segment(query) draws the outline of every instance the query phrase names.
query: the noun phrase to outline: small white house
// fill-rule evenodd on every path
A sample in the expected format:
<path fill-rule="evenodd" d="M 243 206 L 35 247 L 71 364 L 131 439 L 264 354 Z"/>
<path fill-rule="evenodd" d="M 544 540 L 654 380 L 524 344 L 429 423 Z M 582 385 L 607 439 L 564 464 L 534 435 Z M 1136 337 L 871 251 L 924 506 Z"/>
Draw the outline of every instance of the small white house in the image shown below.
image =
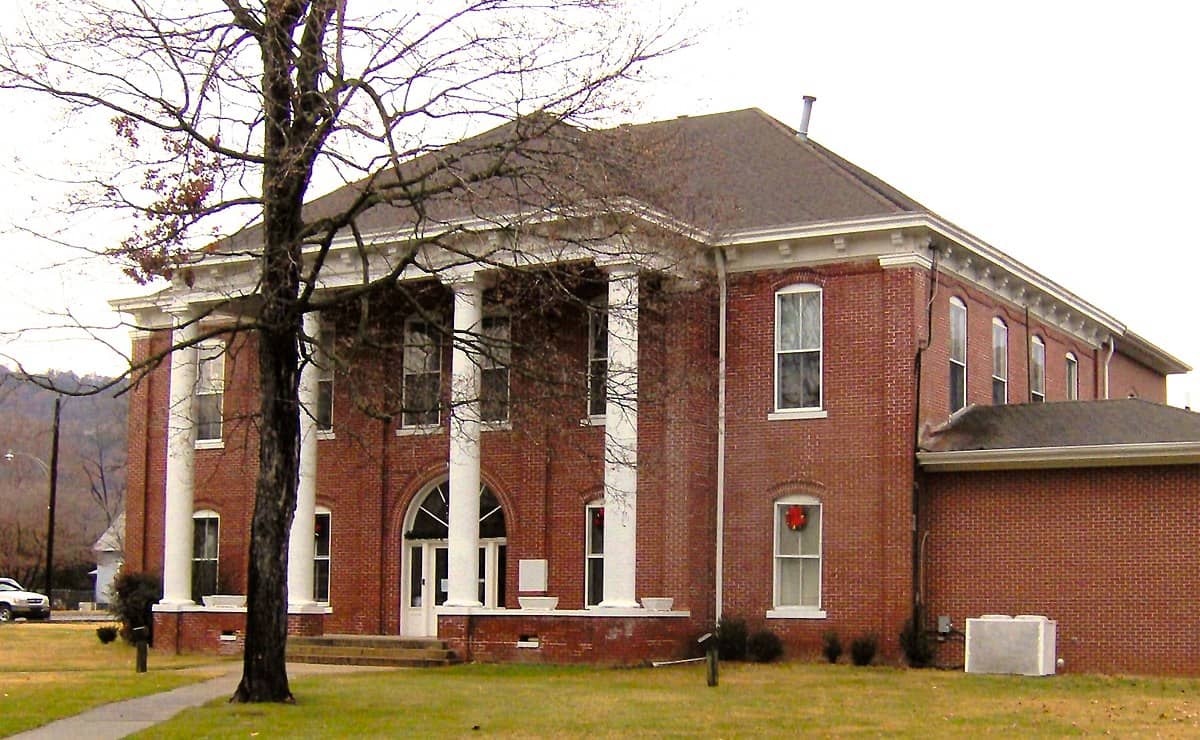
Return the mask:
<path fill-rule="evenodd" d="M 97 568 L 93 572 L 95 576 L 95 603 L 99 606 L 108 605 L 112 599 L 111 587 L 118 571 L 124 562 L 124 541 L 125 515 L 123 511 L 91 548 L 96 555 Z"/>

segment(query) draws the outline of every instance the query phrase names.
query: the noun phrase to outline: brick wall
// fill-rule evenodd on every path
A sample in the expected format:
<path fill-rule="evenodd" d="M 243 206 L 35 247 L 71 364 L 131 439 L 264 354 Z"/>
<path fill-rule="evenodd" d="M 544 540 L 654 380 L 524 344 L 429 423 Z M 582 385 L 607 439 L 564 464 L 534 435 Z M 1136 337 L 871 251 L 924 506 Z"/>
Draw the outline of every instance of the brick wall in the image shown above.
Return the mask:
<path fill-rule="evenodd" d="M 961 631 L 967 618 L 988 614 L 1041 614 L 1058 621 L 1058 651 L 1067 671 L 1200 674 L 1200 617 L 1190 593 L 1200 569 L 1200 465 L 1185 466 L 932 474 L 926 477 L 922 495 L 922 533 L 927 532 L 926 555 L 927 618 L 932 626 L 937 615 L 948 615 Z M 961 643 L 948 644 L 939 659 L 949 663 L 962 662 Z"/>
<path fill-rule="evenodd" d="M 753 630 L 764 626 L 783 636 L 788 655 L 816 654 L 822 633 L 833 629 L 846 638 L 869 632 L 879 634 L 885 655 L 896 655 L 896 636 L 910 607 L 911 563 L 909 552 L 912 468 L 914 313 L 924 295 L 923 281 L 914 269 L 884 270 L 871 261 L 808 269 L 733 276 L 729 290 L 728 381 L 729 397 L 724 614 L 745 619 Z M 767 420 L 773 409 L 773 332 L 776 291 L 797 282 L 821 285 L 824 311 L 823 394 L 827 419 Z M 773 606 L 773 500 L 792 493 L 815 496 L 823 505 L 823 572 L 821 605 L 828 615 L 823 619 L 766 619 Z"/>
<path fill-rule="evenodd" d="M 1109 367 L 1109 397 L 1116 399 L 1132 396 L 1157 403 L 1166 403 L 1166 380 L 1164 376 L 1139 363 L 1120 352 L 1120 344 L 1118 340 L 1118 351 L 1114 355 Z"/>
<path fill-rule="evenodd" d="M 154 612 L 153 648 L 157 651 L 169 654 L 194 653 L 212 653 L 224 655 L 240 655 L 244 648 L 246 614 L 244 610 L 220 611 Z M 289 614 L 288 619 L 288 635 L 319 636 L 324 634 L 324 614 Z"/>
<path fill-rule="evenodd" d="M 695 657 L 701 654 L 696 638 L 708 628 L 704 621 L 683 617 L 607 617 L 519 616 L 476 615 L 472 616 L 443 616 L 439 618 L 439 638 L 446 641 L 460 659 L 479 662 L 578 663 L 609 665 L 641 665 L 657 660 L 669 660 Z"/>

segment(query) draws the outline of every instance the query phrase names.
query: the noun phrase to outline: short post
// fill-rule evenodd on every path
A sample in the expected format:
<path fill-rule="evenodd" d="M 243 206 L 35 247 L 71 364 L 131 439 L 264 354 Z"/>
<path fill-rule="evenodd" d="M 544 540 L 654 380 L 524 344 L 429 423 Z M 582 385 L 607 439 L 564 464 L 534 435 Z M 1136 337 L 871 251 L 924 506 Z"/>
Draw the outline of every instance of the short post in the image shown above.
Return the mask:
<path fill-rule="evenodd" d="M 136 672 L 143 673 L 147 672 L 148 641 L 148 631 L 146 626 L 137 626 L 132 629 L 133 638 L 136 648 Z"/>
<path fill-rule="evenodd" d="M 706 655 L 707 677 L 707 686 L 714 687 L 718 685 L 719 676 L 718 659 L 718 642 L 712 633 L 706 633 L 698 639 L 698 643 L 705 649 Z"/>

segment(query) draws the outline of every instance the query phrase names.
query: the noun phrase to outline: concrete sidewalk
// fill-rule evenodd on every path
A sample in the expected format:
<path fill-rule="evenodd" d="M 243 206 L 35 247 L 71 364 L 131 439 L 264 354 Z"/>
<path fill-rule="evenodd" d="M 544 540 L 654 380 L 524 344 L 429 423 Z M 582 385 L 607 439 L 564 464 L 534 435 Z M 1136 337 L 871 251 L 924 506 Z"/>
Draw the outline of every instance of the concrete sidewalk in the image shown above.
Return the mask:
<path fill-rule="evenodd" d="M 241 664 L 230 665 L 228 672 L 216 678 L 164 692 L 100 706 L 77 715 L 65 718 L 12 737 L 45 740 L 55 740 L 63 738 L 86 738 L 90 740 L 116 740 L 166 721 L 188 708 L 200 706 L 212 700 L 231 697 L 241 677 Z M 289 664 L 287 669 L 289 680 L 306 675 L 388 670 L 396 669 L 356 666 L 334 666 L 307 664 Z"/>

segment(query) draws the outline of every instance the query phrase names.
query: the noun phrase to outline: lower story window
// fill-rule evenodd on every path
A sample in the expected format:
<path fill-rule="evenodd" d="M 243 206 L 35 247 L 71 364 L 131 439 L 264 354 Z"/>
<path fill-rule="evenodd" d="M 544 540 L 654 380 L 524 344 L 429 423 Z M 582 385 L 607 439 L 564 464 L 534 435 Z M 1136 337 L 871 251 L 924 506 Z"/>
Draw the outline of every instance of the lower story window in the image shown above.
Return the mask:
<path fill-rule="evenodd" d="M 806 496 L 790 496 L 775 501 L 774 524 L 774 606 L 778 609 L 802 609 L 815 611 L 821 609 L 822 547 L 822 507 L 816 499 Z"/>
<path fill-rule="evenodd" d="M 598 502 L 586 506 L 585 530 L 586 534 L 585 563 L 585 606 L 597 606 L 603 601 L 604 564 L 604 528 L 605 506 Z"/>
<path fill-rule="evenodd" d="M 331 515 L 328 511 L 320 510 L 315 514 L 314 532 L 315 536 L 314 551 L 314 577 L 313 581 L 314 589 L 313 599 L 317 602 L 329 603 L 330 569 Z"/>
<path fill-rule="evenodd" d="M 218 593 L 219 533 L 219 516 L 213 511 L 200 511 L 193 514 L 192 592 L 192 600 L 198 603 L 206 596 Z"/>

